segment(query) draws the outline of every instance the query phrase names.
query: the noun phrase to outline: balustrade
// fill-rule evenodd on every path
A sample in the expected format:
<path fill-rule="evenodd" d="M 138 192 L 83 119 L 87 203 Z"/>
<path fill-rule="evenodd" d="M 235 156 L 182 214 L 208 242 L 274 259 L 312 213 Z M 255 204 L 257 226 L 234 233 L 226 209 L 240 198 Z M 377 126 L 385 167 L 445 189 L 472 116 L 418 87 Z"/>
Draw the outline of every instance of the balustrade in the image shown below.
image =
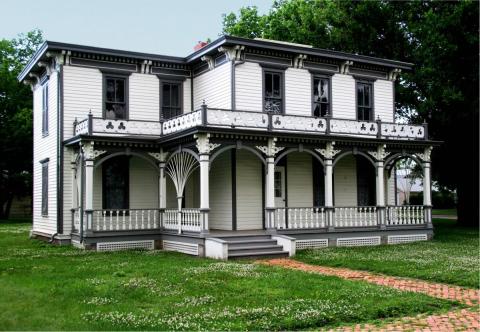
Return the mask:
<path fill-rule="evenodd" d="M 296 207 L 291 208 L 276 208 L 274 213 L 274 217 L 275 227 L 278 229 L 289 229 L 322 228 L 326 227 L 326 215 L 324 207 L 308 207 L 304 208 Z"/>
<path fill-rule="evenodd" d="M 424 207 L 416 205 L 406 205 L 402 206 L 387 206 L 387 225 L 409 225 L 424 224 L 425 220 Z"/>
<path fill-rule="evenodd" d="M 335 207 L 333 216 L 334 220 L 334 227 L 362 227 L 377 226 L 377 218 L 376 207 L 372 206 L 360 206 L 358 207 Z"/>

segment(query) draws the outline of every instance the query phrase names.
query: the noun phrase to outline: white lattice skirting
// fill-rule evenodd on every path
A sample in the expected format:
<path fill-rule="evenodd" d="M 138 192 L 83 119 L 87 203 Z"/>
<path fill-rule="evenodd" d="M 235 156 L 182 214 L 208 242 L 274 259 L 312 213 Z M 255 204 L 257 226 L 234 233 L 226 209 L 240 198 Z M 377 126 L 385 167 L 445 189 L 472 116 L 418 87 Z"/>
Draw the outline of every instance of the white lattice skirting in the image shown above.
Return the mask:
<path fill-rule="evenodd" d="M 143 241 L 133 241 L 111 242 L 107 242 L 97 243 L 96 247 L 97 251 L 113 251 L 124 250 L 139 249 L 154 250 L 154 240 L 145 240 Z"/>
<path fill-rule="evenodd" d="M 181 242 L 164 240 L 163 243 L 163 249 L 166 251 L 174 251 L 184 253 L 186 254 L 198 256 L 198 244 L 185 243 Z"/>
<path fill-rule="evenodd" d="M 328 239 L 310 239 L 306 240 L 296 240 L 296 250 L 312 249 L 329 247 L 328 246 Z"/>
<path fill-rule="evenodd" d="M 427 234 L 417 234 L 413 235 L 396 235 L 388 236 L 388 244 L 397 244 L 413 242 L 420 241 L 425 241 L 428 239 Z"/>
<path fill-rule="evenodd" d="M 381 237 L 379 236 L 374 236 L 370 237 L 362 237 L 342 238 L 338 238 L 335 244 L 339 247 L 344 247 L 365 246 L 369 246 L 380 245 L 381 243 Z"/>

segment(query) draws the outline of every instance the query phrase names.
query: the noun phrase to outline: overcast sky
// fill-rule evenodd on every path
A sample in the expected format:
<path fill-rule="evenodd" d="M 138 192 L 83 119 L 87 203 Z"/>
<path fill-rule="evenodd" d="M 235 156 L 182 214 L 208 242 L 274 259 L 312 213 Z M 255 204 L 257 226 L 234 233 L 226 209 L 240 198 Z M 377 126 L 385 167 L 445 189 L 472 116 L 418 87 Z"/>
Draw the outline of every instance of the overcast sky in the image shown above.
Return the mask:
<path fill-rule="evenodd" d="M 136 0 L 130 1 L 116 0 L 3 0 L 0 3 L 0 39 L 5 38 L 9 39 L 17 36 L 17 34 L 38 28 L 43 31 L 45 39 L 55 41 L 168 55 L 185 56 L 191 52 L 197 41 L 209 38 L 216 39 L 221 31 L 222 25 L 222 13 L 237 12 L 243 6 L 256 5 L 261 13 L 268 12 L 273 0 Z"/>

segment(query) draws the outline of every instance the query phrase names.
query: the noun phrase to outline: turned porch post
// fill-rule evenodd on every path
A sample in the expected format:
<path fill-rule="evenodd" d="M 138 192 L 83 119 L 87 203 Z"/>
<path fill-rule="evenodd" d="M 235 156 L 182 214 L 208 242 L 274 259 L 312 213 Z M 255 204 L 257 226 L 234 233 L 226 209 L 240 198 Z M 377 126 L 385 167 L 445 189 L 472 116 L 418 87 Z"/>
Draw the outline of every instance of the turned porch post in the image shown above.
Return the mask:
<path fill-rule="evenodd" d="M 163 229 L 163 220 L 164 214 L 166 207 L 166 178 L 165 173 L 166 159 L 166 155 L 163 151 L 162 148 L 159 153 L 150 154 L 158 160 L 159 174 L 158 186 L 159 194 L 159 227 Z"/>
<path fill-rule="evenodd" d="M 93 180 L 94 160 L 89 158 L 84 160 L 86 161 L 84 163 L 85 167 L 85 203 L 86 225 L 86 230 L 92 230 L 93 214 Z"/>
<path fill-rule="evenodd" d="M 382 229 L 386 229 L 386 223 L 385 190 L 385 182 L 384 161 L 385 157 L 390 153 L 386 151 L 386 144 L 379 144 L 376 151 L 368 151 L 369 154 L 373 156 L 375 160 L 376 180 L 376 198 L 377 220 L 377 225 Z"/>
<path fill-rule="evenodd" d="M 431 214 L 432 205 L 431 196 L 431 159 L 430 159 L 432 147 L 426 147 L 423 154 L 418 154 L 418 155 L 422 161 L 423 171 L 423 196 L 424 214 L 425 222 L 428 228 L 433 228 Z"/>
<path fill-rule="evenodd" d="M 335 142 L 333 141 L 331 142 L 327 142 L 324 149 L 315 149 L 324 157 L 324 180 L 325 188 L 324 186 L 325 205 L 327 228 L 328 231 L 334 231 L 334 218 L 333 195 L 333 157 L 341 151 L 334 149 Z"/>
<path fill-rule="evenodd" d="M 210 164 L 209 160 L 210 152 L 221 145 L 219 144 L 209 142 L 210 134 L 202 133 L 204 134 L 198 134 L 195 136 L 197 140 L 196 145 L 199 153 L 200 175 L 200 209 L 202 225 L 201 228 L 201 233 L 209 233 L 209 224 L 208 220 L 209 212 L 209 172 Z"/>

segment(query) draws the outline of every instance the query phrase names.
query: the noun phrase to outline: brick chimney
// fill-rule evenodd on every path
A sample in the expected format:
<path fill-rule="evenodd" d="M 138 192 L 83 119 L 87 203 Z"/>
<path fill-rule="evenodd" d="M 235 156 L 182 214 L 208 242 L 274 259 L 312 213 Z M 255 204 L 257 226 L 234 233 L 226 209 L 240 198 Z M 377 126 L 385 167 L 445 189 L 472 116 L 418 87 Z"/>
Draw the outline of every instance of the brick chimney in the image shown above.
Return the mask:
<path fill-rule="evenodd" d="M 198 41 L 198 42 L 194 47 L 194 51 L 197 51 L 201 49 L 210 43 L 207 41 Z"/>

